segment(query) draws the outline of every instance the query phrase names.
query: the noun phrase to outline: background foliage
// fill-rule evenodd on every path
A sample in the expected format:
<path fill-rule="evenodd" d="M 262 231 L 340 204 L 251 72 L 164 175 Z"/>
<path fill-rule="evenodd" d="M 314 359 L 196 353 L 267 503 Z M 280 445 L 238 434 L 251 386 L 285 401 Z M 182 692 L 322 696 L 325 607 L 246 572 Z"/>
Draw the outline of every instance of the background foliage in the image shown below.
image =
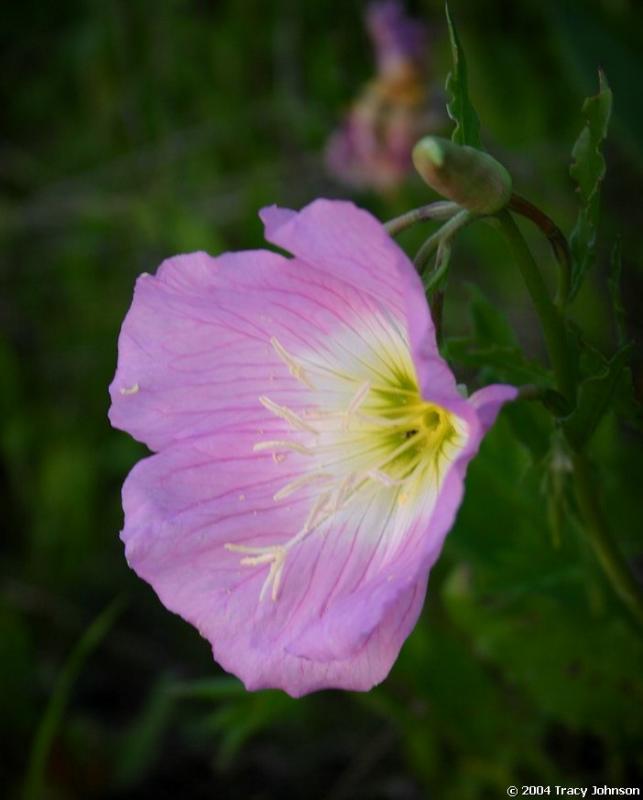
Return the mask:
<path fill-rule="evenodd" d="M 137 275 L 175 252 L 260 247 L 263 233 L 255 211 L 270 202 L 297 208 L 316 196 L 351 196 L 324 173 L 323 143 L 374 67 L 358 3 L 245 2 L 64 0 L 53 5 L 24 0 L 0 11 L 3 126 L 0 142 L 1 335 L 0 344 L 0 481 L 4 565 L 0 617 L 0 700 L 5 741 L 0 762 L 0 782 L 11 797 L 76 798 L 180 797 L 435 798 L 500 798 L 509 783 L 638 785 L 641 780 L 642 641 L 607 585 L 572 514 L 563 458 L 544 410 L 532 403 L 506 410 L 469 472 L 466 500 L 433 575 L 424 614 L 387 682 L 368 695 L 327 693 L 295 701 L 275 692 L 248 694 L 212 662 L 207 642 L 161 607 L 150 589 L 129 572 L 119 543 L 121 482 L 144 449 L 107 425 L 107 387 L 114 371 L 116 338 Z M 511 170 L 517 190 L 545 208 L 568 233 L 577 217 L 577 200 L 568 172 L 573 144 L 582 126 L 582 98 L 595 92 L 599 64 L 607 73 L 615 98 L 596 261 L 573 306 L 593 345 L 609 355 L 623 336 L 641 345 L 641 262 L 640 190 L 643 167 L 642 11 L 634 1 L 453 3 L 484 145 Z M 462 379 L 474 385 L 523 368 L 517 344 L 531 361 L 542 358 L 542 345 L 528 301 L 503 243 L 481 224 L 465 232 L 453 255 L 444 324 Z M 632 564 L 641 568 L 641 433 L 609 412 L 590 445 L 611 527 Z M 431 24 L 431 79 L 438 97 L 450 66 L 448 34 L 441 4 L 427 0 L 411 7 Z M 354 197 L 384 219 L 432 199 L 417 177 L 412 178 L 396 193 Z M 610 253 L 617 235 L 622 236 L 624 329 L 613 325 L 609 312 Z M 545 243 L 530 239 L 553 284 L 553 269 Z M 634 349 L 634 387 L 641 389 L 641 352 Z M 421 241 L 415 229 L 401 239 L 411 249 Z M 473 336 L 478 353 L 462 345 Z M 442 133 L 452 128 L 445 112 Z"/>

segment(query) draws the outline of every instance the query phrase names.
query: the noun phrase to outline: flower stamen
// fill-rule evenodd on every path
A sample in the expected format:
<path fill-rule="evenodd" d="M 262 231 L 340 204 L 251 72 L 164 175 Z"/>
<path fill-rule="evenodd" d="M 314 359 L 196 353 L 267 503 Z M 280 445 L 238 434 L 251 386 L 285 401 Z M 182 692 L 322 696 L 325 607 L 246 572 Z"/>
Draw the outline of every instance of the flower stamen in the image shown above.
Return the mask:
<path fill-rule="evenodd" d="M 272 346 L 277 354 L 288 367 L 291 375 L 310 389 L 314 391 L 315 387 L 308 376 L 303 366 L 291 356 L 285 348 L 284 348 L 276 337 L 272 337 L 270 341 Z"/>
<path fill-rule="evenodd" d="M 313 455 L 314 451 L 300 443 L 283 440 L 270 440 L 256 443 L 253 447 L 253 452 L 259 452 L 267 450 L 271 451 L 288 450 L 304 455 Z"/>
<path fill-rule="evenodd" d="M 316 433 L 318 432 L 315 428 L 306 422 L 297 414 L 287 407 L 279 405 L 265 396 L 260 396 L 259 400 L 263 406 L 274 414 L 287 422 L 294 428 L 300 431 Z"/>
<path fill-rule="evenodd" d="M 317 472 L 312 473 L 307 473 L 291 481 L 274 494 L 273 499 L 278 501 L 286 498 L 295 492 L 299 489 L 324 479 L 332 479 L 333 476 L 329 473 Z"/>
<path fill-rule="evenodd" d="M 351 420 L 355 414 L 362 405 L 371 389 L 371 384 L 367 381 L 361 385 L 349 404 L 344 415 L 343 429 L 348 430 Z"/>
<path fill-rule="evenodd" d="M 386 344 L 357 351 L 353 363 L 356 374 L 352 375 L 320 363 L 321 353 L 293 357 L 274 336 L 270 341 L 279 358 L 286 364 L 291 375 L 310 389 L 310 402 L 299 413 L 262 395 L 259 400 L 268 411 L 288 423 L 291 429 L 306 435 L 301 442 L 287 437 L 257 442 L 253 452 L 272 451 L 278 463 L 286 457 L 284 451 L 307 456 L 311 461 L 302 463 L 302 472 L 272 495 L 275 501 L 281 501 L 304 489 L 311 489 L 310 506 L 298 531 L 284 542 L 267 547 L 229 544 L 225 549 L 243 554 L 239 564 L 249 567 L 269 567 L 259 597 L 261 601 L 270 591 L 273 601 L 277 599 L 288 553 L 306 538 L 329 531 L 327 523 L 339 514 L 352 514 L 359 495 L 369 504 L 373 498 L 389 497 L 393 513 L 409 514 L 401 508 L 412 502 L 422 503 L 436 492 L 425 492 L 427 484 L 440 486 L 447 466 L 466 439 L 466 425 L 446 409 L 424 400 L 420 393 L 407 345 L 397 327 L 388 325 Z M 322 376 L 314 385 L 307 376 L 308 372 Z M 369 361 L 372 352 L 377 359 L 377 367 Z"/>

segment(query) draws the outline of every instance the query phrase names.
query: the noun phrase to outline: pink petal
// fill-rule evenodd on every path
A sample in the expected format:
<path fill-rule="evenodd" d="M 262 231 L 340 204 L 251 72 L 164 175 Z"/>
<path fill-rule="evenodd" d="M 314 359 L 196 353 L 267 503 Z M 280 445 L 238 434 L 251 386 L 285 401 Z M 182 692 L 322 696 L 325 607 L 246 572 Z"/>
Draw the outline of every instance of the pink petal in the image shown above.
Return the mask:
<path fill-rule="evenodd" d="M 123 488 L 126 523 L 122 536 L 130 566 L 156 589 L 163 603 L 195 625 L 212 642 L 215 658 L 227 669 L 241 677 L 249 688 L 278 687 L 296 696 L 328 686 L 365 690 L 385 678 L 403 642 L 417 619 L 424 597 L 426 576 L 414 581 L 404 578 L 375 620 L 362 632 L 359 615 L 354 618 L 355 631 L 350 647 L 342 647 L 341 657 L 335 658 L 327 649 L 320 660 L 317 653 L 290 644 L 314 623 L 324 624 L 323 602 L 328 600 L 341 574 L 347 571 L 347 562 L 338 556 L 351 544 L 342 527 L 307 541 L 288 567 L 279 601 L 257 600 L 264 573 L 239 566 L 239 555 L 223 549 L 227 542 L 268 542 L 285 538 L 299 527 L 306 512 L 306 497 L 285 506 L 273 502 L 272 495 L 293 468 L 285 463 L 276 466 L 268 456 L 251 456 L 252 434 L 219 434 L 176 446 L 137 464 Z M 358 571 L 364 572 L 363 559 L 356 559 L 348 570 Z"/>
<path fill-rule="evenodd" d="M 465 401 L 456 392 L 454 378 L 437 352 L 433 329 L 421 284 L 411 263 L 374 218 L 349 203 L 317 201 L 299 213 L 278 209 L 264 210 L 268 237 L 296 254 L 293 260 L 265 251 L 249 251 L 212 258 L 202 252 L 165 261 L 155 276 L 140 277 L 119 341 L 119 365 L 112 387 L 111 421 L 160 452 L 135 466 L 124 487 L 126 556 L 134 569 L 154 586 L 164 604 L 193 623 L 211 641 L 216 659 L 252 688 L 278 686 L 296 696 L 327 686 L 365 690 L 384 678 L 419 614 L 428 576 L 461 501 L 465 468 L 502 403 L 516 396 L 512 387 L 489 387 Z M 392 335 L 409 342 L 423 397 L 449 409 L 466 425 L 467 437 L 440 481 L 428 486 L 409 510 L 401 509 L 387 484 L 345 507 L 338 505 L 326 526 L 299 540 L 320 489 L 313 482 L 276 501 L 275 493 L 310 470 L 306 422 L 313 389 L 317 405 L 335 407 L 337 390 L 324 376 L 346 370 L 359 387 L 389 351 Z M 273 547 L 298 539 L 285 560 L 278 598 L 261 595 L 270 566 L 245 555 L 247 548 Z M 271 403 L 287 406 L 303 429 L 292 431 L 292 420 L 260 399 L 267 395 Z M 267 441 L 286 442 L 283 453 L 254 448 Z M 312 390 L 302 370 L 317 369 Z"/>
<path fill-rule="evenodd" d="M 518 395 L 518 389 L 512 386 L 500 384 L 495 384 L 483 388 L 472 394 L 468 401 L 475 409 L 482 426 L 482 434 L 484 434 L 494 423 L 500 410 L 505 403 L 515 400 Z"/>
<path fill-rule="evenodd" d="M 230 253 L 214 258 L 200 252 L 164 261 L 156 276 L 144 275 L 138 279 L 132 306 L 125 319 L 119 340 L 119 364 L 111 389 L 110 420 L 114 426 L 127 431 L 156 451 L 172 442 L 247 421 L 270 420 L 257 400 L 264 393 L 281 403 L 297 409 L 305 399 L 305 387 L 291 379 L 270 343 L 275 336 L 286 349 L 300 350 L 303 346 L 325 354 L 333 331 L 354 329 L 382 306 L 382 302 L 358 290 L 352 282 L 340 280 L 307 263 L 264 251 Z M 383 306 L 391 314 L 399 313 L 395 305 Z"/>
<path fill-rule="evenodd" d="M 260 215 L 266 227 L 266 238 L 324 273 L 349 284 L 361 293 L 368 293 L 405 320 L 419 384 L 425 399 L 438 402 L 457 397 L 456 385 L 452 374 L 438 353 L 434 330 L 421 281 L 413 264 L 388 234 L 382 224 L 371 215 L 350 202 L 318 199 L 297 213 L 274 206 L 262 210 Z"/>

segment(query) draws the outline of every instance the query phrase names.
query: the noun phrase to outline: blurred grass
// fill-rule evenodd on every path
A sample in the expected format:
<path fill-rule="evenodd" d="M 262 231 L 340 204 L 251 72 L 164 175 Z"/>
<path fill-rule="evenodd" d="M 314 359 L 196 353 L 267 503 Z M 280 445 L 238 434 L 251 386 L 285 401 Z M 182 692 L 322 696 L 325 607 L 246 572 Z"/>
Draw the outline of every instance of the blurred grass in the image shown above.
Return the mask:
<path fill-rule="evenodd" d="M 38 800 L 45 792 L 45 775 L 50 748 L 64 715 L 65 709 L 69 701 L 73 685 L 93 650 L 97 648 L 115 621 L 123 606 L 123 601 L 115 601 L 106 608 L 88 627 L 70 654 L 58 677 L 48 704 L 36 731 L 28 762 L 23 794 L 24 800 Z"/>
<path fill-rule="evenodd" d="M 185 696 L 186 686 L 224 679 L 197 633 L 162 608 L 151 591 L 128 571 L 117 534 L 121 524 L 120 484 L 145 449 L 107 426 L 107 387 L 115 366 L 116 339 L 136 276 L 175 252 L 260 247 L 263 234 L 255 211 L 268 202 L 298 207 L 316 196 L 348 195 L 325 175 L 321 153 L 326 138 L 373 67 L 358 3 L 233 2 L 60 2 L 49 6 L 27 0 L 0 11 L 2 101 L 5 119 L 0 140 L 0 387 L 0 495 L 4 516 L 0 664 L 4 742 L 0 780 L 10 798 L 19 796 L 29 748 L 74 643 L 89 634 L 91 621 L 113 596 L 125 590 L 133 600 L 79 675 L 44 766 L 45 798 L 286 796 L 320 798 L 496 798 L 513 782 L 635 785 L 641 778 L 641 646 L 621 614 L 577 531 L 565 517 L 559 548 L 553 547 L 541 488 L 549 425 L 536 407 L 507 411 L 470 471 L 465 502 L 431 582 L 426 611 L 387 683 L 367 696 L 326 694 L 294 702 L 273 693 Z M 599 267 L 582 291 L 575 311 L 597 345 L 609 350 L 614 340 L 605 302 L 609 252 L 616 233 L 622 234 L 627 331 L 640 349 L 642 235 L 640 230 L 642 9 L 633 2 L 494 2 L 452 5 L 467 55 L 472 92 L 487 148 L 510 166 L 517 190 L 535 200 L 569 231 L 576 205 L 567 170 L 583 97 L 593 90 L 597 66 L 604 66 L 615 94 L 615 126 L 609 138 Z M 529 357 L 543 356 L 533 316 L 501 242 L 485 226 L 475 226 L 457 245 L 446 310 L 447 333 L 467 334 L 472 282 L 502 308 Z M 611 523 L 632 558 L 640 563 L 640 434 L 609 417 L 602 425 L 593 446 Z M 428 200 L 420 181 L 413 178 L 394 196 L 358 195 L 357 200 L 384 219 Z M 440 86 L 448 70 L 448 46 L 440 2 L 414 3 L 432 26 L 432 71 Z M 551 279 L 548 250 L 525 228 Z M 410 248 L 419 244 L 420 230 L 401 240 Z M 642 387 L 639 348 L 634 383 Z"/>

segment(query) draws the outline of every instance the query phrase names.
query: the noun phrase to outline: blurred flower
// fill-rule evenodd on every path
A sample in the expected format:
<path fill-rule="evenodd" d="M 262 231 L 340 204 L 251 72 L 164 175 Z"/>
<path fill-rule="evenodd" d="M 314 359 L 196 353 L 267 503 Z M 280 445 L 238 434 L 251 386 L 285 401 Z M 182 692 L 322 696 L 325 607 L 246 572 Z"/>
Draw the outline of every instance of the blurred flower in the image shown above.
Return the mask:
<path fill-rule="evenodd" d="M 421 611 L 428 575 L 461 501 L 465 468 L 502 404 L 517 394 L 511 386 L 490 386 L 464 400 L 438 351 L 422 284 L 412 265 L 375 218 L 350 203 L 318 200 L 298 213 L 274 207 L 262 211 L 268 240 L 294 254 L 293 259 L 265 250 L 230 253 L 214 258 L 200 252 L 164 261 L 155 276 L 141 275 L 120 336 L 118 369 L 111 387 L 110 421 L 157 452 L 134 467 L 123 488 L 125 524 L 122 534 L 129 564 L 154 587 L 165 606 L 192 622 L 212 644 L 215 659 L 252 689 L 278 687 L 295 696 L 328 687 L 364 690 L 383 680 Z"/>
<path fill-rule="evenodd" d="M 400 184 L 412 168 L 410 153 L 415 142 L 439 123 L 441 117 L 430 110 L 428 102 L 429 88 L 426 75 L 427 31 L 422 23 L 407 17 L 401 4 L 395 0 L 383 0 L 369 5 L 367 16 L 367 26 L 375 49 L 377 68 L 377 75 L 364 89 L 353 105 L 340 129 L 332 135 L 327 147 L 326 158 L 329 169 L 340 180 L 355 187 L 389 190 Z"/>

